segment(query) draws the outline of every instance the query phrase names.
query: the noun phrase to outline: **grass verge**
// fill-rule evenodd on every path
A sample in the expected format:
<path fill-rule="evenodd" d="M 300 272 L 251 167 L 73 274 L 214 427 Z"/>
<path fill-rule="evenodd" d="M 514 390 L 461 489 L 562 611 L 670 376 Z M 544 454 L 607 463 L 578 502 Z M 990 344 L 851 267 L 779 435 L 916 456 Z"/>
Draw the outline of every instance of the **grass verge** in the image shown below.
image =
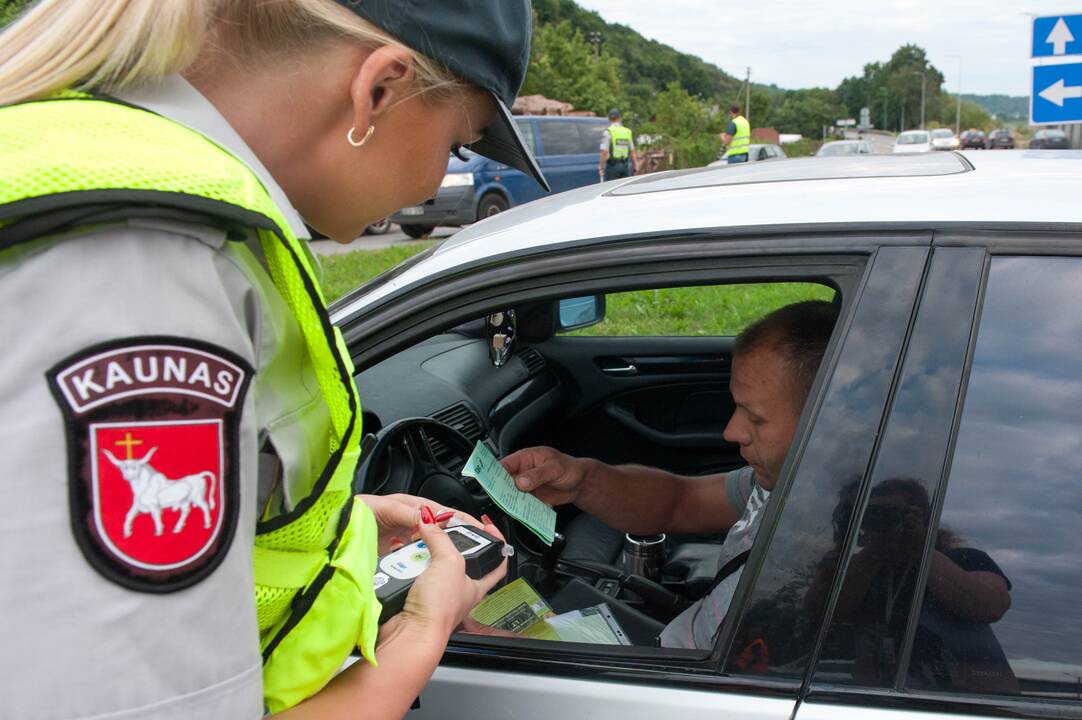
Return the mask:
<path fill-rule="evenodd" d="M 600 324 L 569 334 L 599 336 L 731 336 L 772 310 L 794 302 L 811 299 L 830 300 L 834 290 L 818 284 L 790 282 L 707 286 L 610 293 L 606 298 L 606 317 Z M 432 246 L 434 242 L 418 242 L 371 250 L 361 250 L 322 258 L 324 291 L 329 302 L 412 256 Z"/>
<path fill-rule="evenodd" d="M 412 256 L 433 246 L 436 242 L 417 242 L 370 250 L 359 250 L 352 252 L 320 257 L 323 273 L 323 288 L 326 299 L 329 303 L 365 282 L 375 277 Z"/>

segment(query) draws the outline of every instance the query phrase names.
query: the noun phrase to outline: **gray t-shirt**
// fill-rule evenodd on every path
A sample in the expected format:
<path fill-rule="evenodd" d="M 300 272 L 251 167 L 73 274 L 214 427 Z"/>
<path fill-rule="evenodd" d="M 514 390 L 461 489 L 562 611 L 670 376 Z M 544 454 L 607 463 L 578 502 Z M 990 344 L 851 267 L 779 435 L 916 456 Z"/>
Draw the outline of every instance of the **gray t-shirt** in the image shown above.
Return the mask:
<path fill-rule="evenodd" d="M 715 587 L 709 595 L 695 603 L 669 623 L 661 635 L 661 645 L 665 647 L 706 649 L 712 647 L 714 634 L 724 619 L 742 572 L 742 568 L 731 574 Z M 719 570 L 732 559 L 751 548 L 758 530 L 769 495 L 755 480 L 753 468 L 747 466 L 726 474 L 725 491 L 730 502 L 734 508 L 744 507 L 741 517 L 730 529 L 723 544 L 718 566 Z"/>

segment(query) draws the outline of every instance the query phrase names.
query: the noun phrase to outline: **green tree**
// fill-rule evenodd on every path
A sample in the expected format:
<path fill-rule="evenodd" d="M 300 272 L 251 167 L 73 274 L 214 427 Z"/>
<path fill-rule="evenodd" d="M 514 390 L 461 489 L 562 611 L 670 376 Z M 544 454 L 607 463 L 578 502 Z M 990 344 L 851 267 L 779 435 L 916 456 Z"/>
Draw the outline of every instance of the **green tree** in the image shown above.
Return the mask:
<path fill-rule="evenodd" d="M 0 27 L 6 25 L 14 19 L 30 1 L 28 0 L 0 0 Z"/>
<path fill-rule="evenodd" d="M 862 75 L 844 79 L 837 89 L 837 98 L 846 108 L 847 116 L 856 117 L 861 107 L 868 107 L 874 124 L 884 129 L 903 130 L 919 126 L 920 117 L 922 76 L 924 85 L 926 120 L 935 120 L 943 111 L 943 74 L 928 62 L 926 52 L 916 45 L 908 44 L 897 49 L 888 61 L 868 63 L 864 66 Z"/>
<path fill-rule="evenodd" d="M 787 92 L 783 102 L 772 114 L 770 124 L 780 132 L 789 133 L 798 133 L 811 138 L 820 138 L 823 126 L 833 126 L 838 118 L 846 116 L 847 109 L 836 97 L 834 91 L 826 88 L 811 88 L 791 91 Z"/>
<path fill-rule="evenodd" d="M 653 108 L 653 122 L 643 127 L 643 132 L 657 137 L 656 146 L 666 150 L 672 155 L 672 168 L 701 167 L 716 158 L 720 147 L 721 113 L 712 113 L 711 108 L 699 98 L 691 96 L 678 82 L 672 81 L 665 91 L 657 95 Z"/>
<path fill-rule="evenodd" d="M 542 94 L 549 98 L 573 104 L 577 110 L 590 110 L 603 116 L 612 107 L 620 104 L 620 60 L 602 51 L 596 58 L 594 49 L 579 30 L 573 29 L 567 20 L 553 24 L 535 23 L 529 65 L 521 95 Z"/>

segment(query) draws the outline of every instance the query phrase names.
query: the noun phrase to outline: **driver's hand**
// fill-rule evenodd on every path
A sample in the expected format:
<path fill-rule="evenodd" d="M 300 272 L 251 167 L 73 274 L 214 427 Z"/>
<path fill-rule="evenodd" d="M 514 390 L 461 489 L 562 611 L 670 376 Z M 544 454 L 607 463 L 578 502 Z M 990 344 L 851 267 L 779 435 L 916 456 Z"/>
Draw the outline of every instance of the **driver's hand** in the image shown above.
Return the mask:
<path fill-rule="evenodd" d="M 393 494 L 384 496 L 364 494 L 359 496 L 374 514 L 378 529 L 378 554 L 382 556 L 398 545 L 404 544 L 415 538 L 418 528 L 422 523 L 421 507 L 427 506 L 434 515 L 445 515 L 447 510 L 451 510 L 458 519 L 479 528 L 485 527 L 482 523 L 467 513 L 451 509 L 446 510 L 437 503 L 426 498 L 405 494 Z"/>
<path fill-rule="evenodd" d="M 408 594 L 402 611 L 399 616 L 403 622 L 414 622 L 437 629 L 445 638 L 464 621 L 471 609 L 506 575 L 507 559 L 497 568 L 478 581 L 466 576 L 464 559 L 445 532 L 435 523 L 420 525 L 420 536 L 427 546 L 431 556 L 431 562 L 413 584 Z M 485 524 L 482 528 L 486 533 L 504 539 L 498 530 L 493 524 Z"/>
<path fill-rule="evenodd" d="M 518 489 L 532 493 L 548 505 L 555 506 L 575 502 L 583 488 L 587 465 L 583 460 L 566 455 L 550 447 L 539 446 L 524 449 L 511 454 L 501 460 L 504 467 L 514 478 Z"/>

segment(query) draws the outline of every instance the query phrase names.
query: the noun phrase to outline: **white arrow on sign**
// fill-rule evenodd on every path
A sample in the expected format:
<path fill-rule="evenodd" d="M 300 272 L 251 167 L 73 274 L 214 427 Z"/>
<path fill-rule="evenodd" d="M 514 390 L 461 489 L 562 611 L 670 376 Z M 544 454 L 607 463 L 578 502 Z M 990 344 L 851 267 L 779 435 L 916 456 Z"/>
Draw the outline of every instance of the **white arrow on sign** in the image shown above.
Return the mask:
<path fill-rule="evenodd" d="M 1063 107 L 1065 99 L 1082 98 L 1082 86 L 1067 86 L 1062 78 L 1040 92 L 1039 96 L 1050 102 Z"/>
<path fill-rule="evenodd" d="M 1060 17 L 1044 42 L 1053 44 L 1053 55 L 1061 55 L 1065 54 L 1067 44 L 1074 41 L 1075 39 L 1064 19 Z"/>

